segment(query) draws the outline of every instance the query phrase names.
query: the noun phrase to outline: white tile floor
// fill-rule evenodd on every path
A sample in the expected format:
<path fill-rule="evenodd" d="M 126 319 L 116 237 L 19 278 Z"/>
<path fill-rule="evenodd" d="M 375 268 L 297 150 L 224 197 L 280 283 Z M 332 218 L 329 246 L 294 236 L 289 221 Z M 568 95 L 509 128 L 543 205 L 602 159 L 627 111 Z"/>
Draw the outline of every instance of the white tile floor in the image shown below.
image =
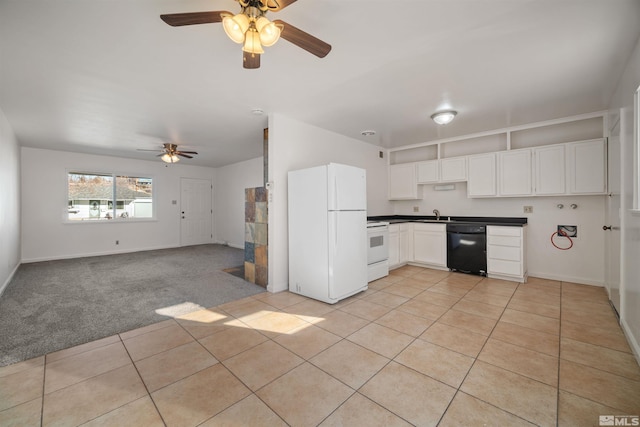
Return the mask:
<path fill-rule="evenodd" d="M 101 426 L 234 426 L 392 426 L 397 425 L 444 426 L 521 425 L 598 426 L 598 415 L 640 415 L 640 370 L 618 325 L 602 288 L 531 278 L 527 285 L 407 266 L 371 284 L 369 290 L 332 306 L 290 293 L 261 294 L 6 367 L 0 368 L 0 426 L 80 425 Z"/>

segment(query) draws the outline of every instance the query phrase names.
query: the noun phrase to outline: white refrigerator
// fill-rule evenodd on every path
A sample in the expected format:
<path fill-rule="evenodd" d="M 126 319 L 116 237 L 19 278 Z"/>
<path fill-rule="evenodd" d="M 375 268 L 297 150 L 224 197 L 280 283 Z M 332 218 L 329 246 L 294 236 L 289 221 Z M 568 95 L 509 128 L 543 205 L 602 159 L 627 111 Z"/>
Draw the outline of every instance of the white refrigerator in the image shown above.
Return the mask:
<path fill-rule="evenodd" d="M 326 165 L 288 172 L 289 273 L 289 291 L 332 304 L 368 288 L 367 273 L 366 183 L 366 171 L 356 167 L 333 163 Z"/>

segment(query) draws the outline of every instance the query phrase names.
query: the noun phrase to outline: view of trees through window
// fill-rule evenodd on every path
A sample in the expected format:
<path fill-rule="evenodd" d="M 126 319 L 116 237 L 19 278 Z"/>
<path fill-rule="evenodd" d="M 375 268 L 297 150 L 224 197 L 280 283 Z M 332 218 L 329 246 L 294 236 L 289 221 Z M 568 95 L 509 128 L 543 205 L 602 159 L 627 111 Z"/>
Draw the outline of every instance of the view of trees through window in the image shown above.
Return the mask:
<path fill-rule="evenodd" d="M 68 219 L 81 221 L 94 220 L 103 220 L 135 218 L 153 218 L 152 178 L 124 176 L 116 175 L 69 172 L 68 177 Z"/>

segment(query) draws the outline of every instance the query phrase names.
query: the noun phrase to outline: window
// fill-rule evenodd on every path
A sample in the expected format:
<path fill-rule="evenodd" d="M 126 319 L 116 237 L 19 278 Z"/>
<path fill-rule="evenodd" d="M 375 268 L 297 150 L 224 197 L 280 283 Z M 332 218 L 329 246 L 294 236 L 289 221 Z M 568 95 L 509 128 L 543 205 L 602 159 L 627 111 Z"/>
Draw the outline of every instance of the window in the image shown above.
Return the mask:
<path fill-rule="evenodd" d="M 68 172 L 68 221 L 101 221 L 117 219 L 125 220 L 131 218 L 153 218 L 153 190 L 152 178 L 144 177 L 136 177 L 108 174 Z"/>

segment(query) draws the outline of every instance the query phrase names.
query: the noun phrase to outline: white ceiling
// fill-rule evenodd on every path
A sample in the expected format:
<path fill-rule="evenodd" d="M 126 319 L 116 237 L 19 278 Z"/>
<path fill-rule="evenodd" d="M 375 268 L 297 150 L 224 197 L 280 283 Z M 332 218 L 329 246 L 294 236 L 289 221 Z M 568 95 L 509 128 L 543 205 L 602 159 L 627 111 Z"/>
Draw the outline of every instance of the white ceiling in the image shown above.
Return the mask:
<path fill-rule="evenodd" d="M 158 148 L 162 142 L 176 142 L 201 153 L 185 163 L 218 167 L 262 155 L 262 130 L 267 124 L 267 113 L 278 113 L 387 148 L 606 109 L 617 82 L 640 34 L 640 0 L 300 0 L 269 18 L 283 20 L 333 45 L 333 50 L 322 60 L 283 40 L 265 51 L 260 70 L 243 70 L 241 47 L 228 39 L 219 23 L 172 28 L 159 19 L 159 14 L 217 10 L 239 11 L 239 5 L 232 0 L 0 0 L 0 105 L 22 146 L 38 147 L 152 160 L 154 154 L 136 150 Z M 454 123 L 438 127 L 428 118 L 434 111 L 450 107 L 460 112 Z M 378 132 L 373 138 L 359 135 L 365 128 Z M 266 111 L 264 117 L 251 114 L 254 107 Z"/>

